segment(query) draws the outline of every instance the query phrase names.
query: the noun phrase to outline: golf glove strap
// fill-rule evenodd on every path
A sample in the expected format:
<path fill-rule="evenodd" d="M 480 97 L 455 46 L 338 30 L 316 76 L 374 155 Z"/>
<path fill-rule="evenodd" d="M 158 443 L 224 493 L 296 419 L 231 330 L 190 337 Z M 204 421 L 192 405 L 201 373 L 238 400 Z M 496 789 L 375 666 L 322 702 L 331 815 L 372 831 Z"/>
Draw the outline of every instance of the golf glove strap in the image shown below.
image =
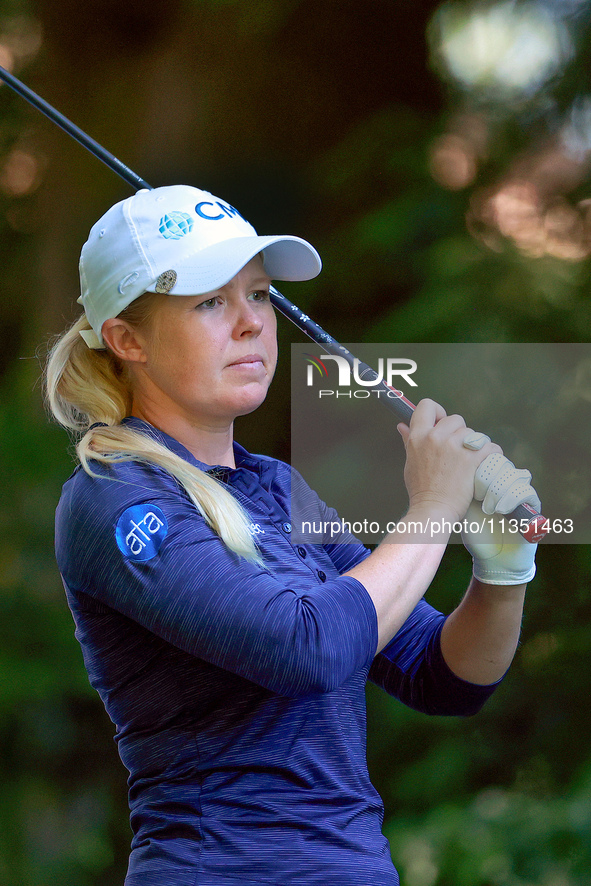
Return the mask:
<path fill-rule="evenodd" d="M 542 509 L 539 498 L 529 482 L 531 475 L 529 471 L 517 469 L 505 456 L 494 453 L 482 462 L 475 474 L 475 496 L 465 517 L 462 541 L 472 557 L 474 577 L 482 583 L 496 585 L 511 585 L 529 582 L 535 576 L 535 556 L 537 545 L 527 542 L 517 531 L 509 531 L 509 525 L 500 515 L 511 513 L 519 504 L 526 503 L 538 510 Z"/>

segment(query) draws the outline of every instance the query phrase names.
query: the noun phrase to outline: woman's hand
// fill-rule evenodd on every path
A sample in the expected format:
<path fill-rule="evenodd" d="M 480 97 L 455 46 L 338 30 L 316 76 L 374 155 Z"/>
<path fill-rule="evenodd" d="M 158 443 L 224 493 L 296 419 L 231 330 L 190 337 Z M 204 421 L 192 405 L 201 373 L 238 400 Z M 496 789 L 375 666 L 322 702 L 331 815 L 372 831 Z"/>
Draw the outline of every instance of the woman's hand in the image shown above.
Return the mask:
<path fill-rule="evenodd" d="M 479 465 L 493 452 L 502 454 L 502 448 L 489 441 L 477 451 L 465 447 L 463 443 L 467 436 L 474 434 L 460 415 L 447 415 L 442 406 L 432 400 L 423 399 L 418 404 L 408 426 L 402 423 L 397 426 L 406 447 L 406 459 L 404 478 L 409 496 L 410 508 L 412 512 L 435 510 L 439 515 L 443 514 L 452 522 L 463 519 L 474 496 L 475 486 L 475 473 Z"/>
<path fill-rule="evenodd" d="M 467 428 L 464 419 L 457 415 L 447 416 L 444 409 L 432 400 L 424 399 L 419 402 L 408 425 L 399 423 L 398 428 L 406 447 L 406 461 L 404 475 L 410 502 L 409 510 L 390 535 L 362 562 L 347 573 L 362 582 L 373 600 L 378 620 L 378 651 L 384 647 L 396 633 L 429 586 L 437 570 L 455 522 L 463 520 L 475 495 L 475 474 L 480 464 L 493 453 L 503 454 L 501 448 L 486 437 Z"/>
<path fill-rule="evenodd" d="M 512 462 L 502 456 L 494 455 L 480 465 L 475 475 L 475 497 L 468 510 L 462 535 L 462 541 L 473 558 L 473 574 L 481 583 L 496 585 L 515 585 L 528 583 L 535 575 L 535 556 L 537 544 L 529 542 L 517 532 L 500 516 L 510 513 L 520 504 L 530 504 L 538 513 L 541 509 L 540 499 L 530 483 L 531 475 L 529 471 L 516 469 Z"/>

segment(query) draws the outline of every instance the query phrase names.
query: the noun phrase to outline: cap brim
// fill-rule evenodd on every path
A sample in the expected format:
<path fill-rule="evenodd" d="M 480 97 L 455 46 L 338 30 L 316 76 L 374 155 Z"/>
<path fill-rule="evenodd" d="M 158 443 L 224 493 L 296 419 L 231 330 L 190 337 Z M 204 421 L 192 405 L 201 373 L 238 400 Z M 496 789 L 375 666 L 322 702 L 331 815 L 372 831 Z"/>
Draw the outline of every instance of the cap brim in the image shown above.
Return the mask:
<path fill-rule="evenodd" d="M 193 254 L 189 254 L 171 268 L 177 275 L 176 283 L 170 291 L 170 295 L 189 295 L 206 293 L 224 286 L 255 256 L 262 252 L 265 271 L 272 280 L 287 281 L 300 281 L 312 279 L 319 274 L 322 266 L 319 254 L 307 241 L 293 236 L 277 235 L 267 236 L 239 237 L 218 242 Z M 154 293 L 157 279 L 146 290 Z"/>

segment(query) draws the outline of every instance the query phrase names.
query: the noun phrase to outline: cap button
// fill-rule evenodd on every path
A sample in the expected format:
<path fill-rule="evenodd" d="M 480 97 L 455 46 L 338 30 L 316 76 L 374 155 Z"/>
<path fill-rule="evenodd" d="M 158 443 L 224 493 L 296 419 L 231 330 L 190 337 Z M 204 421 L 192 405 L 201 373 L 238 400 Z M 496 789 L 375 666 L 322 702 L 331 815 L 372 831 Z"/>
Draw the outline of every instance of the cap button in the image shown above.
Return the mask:
<path fill-rule="evenodd" d="M 160 274 L 156 281 L 155 290 L 156 293 L 169 293 L 177 282 L 177 271 L 170 269 Z"/>

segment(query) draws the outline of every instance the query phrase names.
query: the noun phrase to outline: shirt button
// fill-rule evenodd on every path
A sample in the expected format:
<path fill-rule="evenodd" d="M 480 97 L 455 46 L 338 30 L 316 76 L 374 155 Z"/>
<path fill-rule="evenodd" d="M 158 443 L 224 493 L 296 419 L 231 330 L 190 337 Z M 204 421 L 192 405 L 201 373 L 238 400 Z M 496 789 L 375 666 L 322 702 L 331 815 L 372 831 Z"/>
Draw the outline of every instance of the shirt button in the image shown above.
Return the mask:
<path fill-rule="evenodd" d="M 299 546 L 297 549 L 298 552 L 301 557 L 304 558 L 307 556 L 307 552 L 305 548 L 303 546 Z"/>
<path fill-rule="evenodd" d="M 325 582 L 327 577 L 326 578 L 326 574 L 321 570 L 318 570 L 318 576 L 321 582 Z"/>
<path fill-rule="evenodd" d="M 282 524 L 283 531 L 287 533 L 290 533 L 292 528 L 290 523 L 286 522 Z"/>

